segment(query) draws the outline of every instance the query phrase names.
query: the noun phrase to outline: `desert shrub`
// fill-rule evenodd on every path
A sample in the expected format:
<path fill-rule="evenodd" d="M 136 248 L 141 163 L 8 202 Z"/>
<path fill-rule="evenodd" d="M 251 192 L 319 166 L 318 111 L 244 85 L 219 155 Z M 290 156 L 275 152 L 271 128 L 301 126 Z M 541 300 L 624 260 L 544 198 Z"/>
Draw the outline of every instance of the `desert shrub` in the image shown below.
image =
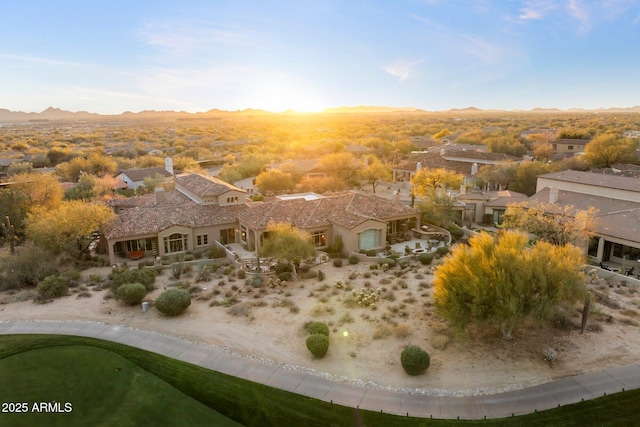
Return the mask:
<path fill-rule="evenodd" d="M 307 279 L 314 278 L 318 277 L 318 271 L 312 270 L 308 270 L 310 271 L 302 272 L 300 274 L 300 278 L 303 279 Z"/>
<path fill-rule="evenodd" d="M 383 258 L 378 261 L 378 264 L 382 265 L 386 264 L 390 267 L 391 267 L 395 266 L 396 262 L 397 261 L 393 258 Z"/>
<path fill-rule="evenodd" d="M 444 246 L 440 247 L 439 246 L 436 250 L 439 255 L 443 256 L 449 253 L 449 248 Z"/>
<path fill-rule="evenodd" d="M 306 345 L 308 349 L 315 357 L 319 358 L 323 358 L 326 354 L 328 350 L 329 344 L 329 339 L 327 335 L 317 333 L 309 336 L 306 340 Z"/>
<path fill-rule="evenodd" d="M 208 257 L 211 259 L 224 258 L 226 257 L 226 252 L 224 248 L 217 246 L 211 248 L 208 253 Z"/>
<path fill-rule="evenodd" d="M 281 281 L 290 281 L 292 277 L 292 273 L 287 271 L 277 274 L 277 278 Z"/>
<path fill-rule="evenodd" d="M 59 275 L 51 275 L 46 277 L 38 283 L 36 290 L 39 296 L 44 299 L 48 299 L 55 298 L 67 295 L 68 291 L 68 279 Z"/>
<path fill-rule="evenodd" d="M 126 267 L 122 267 L 118 268 L 113 268 L 111 275 L 113 284 L 112 288 L 114 292 L 117 292 L 117 288 L 124 284 L 137 283 L 144 285 L 147 291 L 153 290 L 153 284 L 156 278 L 156 271 L 153 269 L 142 269 L 132 270 Z"/>
<path fill-rule="evenodd" d="M 433 347 L 440 350 L 444 350 L 448 344 L 450 340 L 450 338 L 446 335 L 442 334 L 438 334 L 432 339 L 431 343 Z"/>
<path fill-rule="evenodd" d="M 343 260 L 341 258 L 337 258 L 333 260 L 333 263 L 334 267 L 342 267 L 343 265 Z"/>
<path fill-rule="evenodd" d="M 418 375 L 423 373 L 430 366 L 430 357 L 428 353 L 419 346 L 409 345 L 401 352 L 401 364 L 406 373 L 410 375 Z"/>
<path fill-rule="evenodd" d="M 136 265 L 138 265 L 138 269 L 142 269 L 145 268 L 146 264 L 146 261 L 141 261 Z"/>
<path fill-rule="evenodd" d="M 426 253 L 421 253 L 419 256 L 419 260 L 422 265 L 430 265 L 433 260 L 433 254 L 424 252 Z"/>
<path fill-rule="evenodd" d="M 154 266 L 155 262 L 153 259 L 148 259 L 146 260 L 145 261 L 145 265 L 148 266 Z"/>
<path fill-rule="evenodd" d="M 358 264 L 359 260 L 359 258 L 355 255 L 351 255 L 349 258 L 349 264 L 353 265 Z"/>
<path fill-rule="evenodd" d="M 413 329 L 411 325 L 408 323 L 402 323 L 398 324 L 393 328 L 395 333 L 397 337 L 401 338 L 405 338 L 409 336 L 413 333 Z"/>
<path fill-rule="evenodd" d="M 176 316 L 183 313 L 191 304 L 191 296 L 187 290 L 174 288 L 164 292 L 155 300 L 154 305 L 160 312 L 168 316 Z"/>
<path fill-rule="evenodd" d="M 116 292 L 116 296 L 126 304 L 131 306 L 135 305 L 140 304 L 146 295 L 147 290 L 143 284 L 137 283 L 132 283 L 130 284 L 125 284 L 119 287 Z"/>
<path fill-rule="evenodd" d="M 314 334 L 322 334 L 327 336 L 328 338 L 329 334 L 329 328 L 327 324 L 323 322 L 312 322 L 307 326 L 307 330 L 309 334 L 313 335 Z"/>
<path fill-rule="evenodd" d="M 375 330 L 373 335 L 373 339 L 375 340 L 387 338 L 387 337 L 391 336 L 392 332 L 387 326 L 383 325 L 378 325 Z"/>
<path fill-rule="evenodd" d="M 307 264 L 300 264 L 297 269 L 298 273 L 306 273 L 310 271 L 311 266 Z"/>
<path fill-rule="evenodd" d="M 49 255 L 42 249 L 28 242 L 17 248 L 14 256 L 10 256 L 3 259 L 0 265 L 0 290 L 17 289 L 26 286 L 35 286 L 47 276 L 58 274 L 54 258 Z"/>
<path fill-rule="evenodd" d="M 292 272 L 292 268 L 290 264 L 285 262 L 278 262 L 275 267 L 276 276 L 277 275 L 284 272 Z"/>
<path fill-rule="evenodd" d="M 193 254 L 185 254 L 183 259 L 184 259 L 185 262 L 193 261 L 195 257 L 194 256 Z"/>
<path fill-rule="evenodd" d="M 241 269 L 240 268 L 237 272 L 237 278 L 241 280 L 244 280 L 246 278 L 246 274 L 245 270 Z"/>

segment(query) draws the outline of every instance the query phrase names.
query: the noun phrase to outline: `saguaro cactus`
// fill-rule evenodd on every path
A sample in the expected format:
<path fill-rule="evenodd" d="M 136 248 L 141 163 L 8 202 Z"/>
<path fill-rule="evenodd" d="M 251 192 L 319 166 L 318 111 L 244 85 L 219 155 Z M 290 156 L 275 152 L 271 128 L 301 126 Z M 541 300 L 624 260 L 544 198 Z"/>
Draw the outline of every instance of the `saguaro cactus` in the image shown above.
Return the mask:
<path fill-rule="evenodd" d="M 11 223 L 8 214 L 2 224 L 2 229 L 6 239 L 9 241 L 10 247 L 10 253 L 13 255 L 15 252 L 15 230 L 13 225 Z"/>

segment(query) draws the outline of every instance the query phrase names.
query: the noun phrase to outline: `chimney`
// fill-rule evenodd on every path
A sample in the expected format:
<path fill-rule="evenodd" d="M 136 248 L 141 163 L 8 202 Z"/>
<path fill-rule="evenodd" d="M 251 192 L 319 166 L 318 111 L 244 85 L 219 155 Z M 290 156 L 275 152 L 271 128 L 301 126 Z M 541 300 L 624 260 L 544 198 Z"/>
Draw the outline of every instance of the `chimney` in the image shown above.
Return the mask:
<path fill-rule="evenodd" d="M 173 164 L 172 158 L 170 157 L 166 157 L 165 160 L 165 170 L 172 175 L 174 175 Z"/>
<path fill-rule="evenodd" d="M 154 191 L 155 199 L 155 205 L 158 205 L 162 203 L 166 200 L 165 197 L 165 191 L 163 187 L 156 187 Z"/>
<path fill-rule="evenodd" d="M 550 187 L 549 198 L 549 202 L 550 204 L 554 204 L 558 202 L 559 196 L 559 189 L 554 187 L 552 187 L 551 189 Z"/>
<path fill-rule="evenodd" d="M 471 175 L 476 175 L 478 172 L 478 163 L 476 162 L 474 162 L 471 167 Z"/>

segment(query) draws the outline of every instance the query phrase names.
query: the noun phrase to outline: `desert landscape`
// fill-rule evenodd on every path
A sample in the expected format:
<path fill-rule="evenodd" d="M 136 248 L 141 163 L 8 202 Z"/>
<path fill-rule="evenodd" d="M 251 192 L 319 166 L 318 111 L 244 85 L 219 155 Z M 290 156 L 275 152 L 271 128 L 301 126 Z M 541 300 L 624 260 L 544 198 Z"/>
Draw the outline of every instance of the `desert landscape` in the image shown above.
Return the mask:
<path fill-rule="evenodd" d="M 95 268 L 83 271 L 77 286 L 72 287 L 68 296 L 43 304 L 34 302 L 35 291 L 13 291 L 0 293 L 0 321 L 35 320 L 76 320 L 108 323 L 164 333 L 207 345 L 214 345 L 239 354 L 306 370 L 314 374 L 371 387 L 434 395 L 468 395 L 497 393 L 547 382 L 559 378 L 637 362 L 640 345 L 638 330 L 640 315 L 640 295 L 635 287 L 619 280 L 588 278 L 593 300 L 589 325 L 585 334 L 580 334 L 581 306 L 545 327 L 529 321 L 514 330 L 514 340 L 503 341 L 496 325 L 476 326 L 463 334 L 455 331 L 435 313 L 432 295 L 433 267 L 417 264 L 398 278 L 398 270 L 371 270 L 368 263 L 336 267 L 329 263 L 313 268 L 322 271 L 323 278 L 296 279 L 283 286 L 270 286 L 266 279 L 259 289 L 250 285 L 233 270 L 217 271 L 205 282 L 196 282 L 196 269 L 183 275 L 178 283 L 166 269 L 157 277 L 154 290 L 145 299 L 150 302 L 166 288 L 179 285 L 190 288 L 193 303 L 183 315 L 173 318 L 166 317 L 153 308 L 144 313 L 140 306 L 128 307 L 110 295 L 107 278 L 111 267 Z M 312 321 L 325 321 L 331 328 L 329 351 L 324 359 L 314 359 L 305 346 L 306 324 Z M 419 345 L 431 355 L 431 365 L 425 374 L 414 377 L 407 375 L 400 364 L 400 353 L 407 344 Z M 374 308 L 359 306 L 353 297 L 353 291 L 376 292 L 381 296 Z"/>

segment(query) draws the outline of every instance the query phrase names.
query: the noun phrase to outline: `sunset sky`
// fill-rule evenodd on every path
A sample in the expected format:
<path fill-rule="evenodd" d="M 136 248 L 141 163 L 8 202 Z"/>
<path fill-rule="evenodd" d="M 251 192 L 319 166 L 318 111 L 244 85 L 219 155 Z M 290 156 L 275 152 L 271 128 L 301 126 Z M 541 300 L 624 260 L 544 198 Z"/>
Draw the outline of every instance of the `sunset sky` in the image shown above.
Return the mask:
<path fill-rule="evenodd" d="M 163 110 L 204 111 L 215 108 L 230 110 L 253 108 L 281 111 L 287 109 L 314 111 L 327 107 L 373 105 L 442 110 L 472 106 L 488 109 L 529 109 L 537 107 L 575 108 L 628 107 L 640 104 L 640 0 L 305 0 L 287 1 L 267 0 L 135 1 L 3 0 L 0 9 L 0 107 L 16 111 L 39 112 L 51 106 L 73 111 L 87 111 L 108 114 L 152 109 Z"/>

